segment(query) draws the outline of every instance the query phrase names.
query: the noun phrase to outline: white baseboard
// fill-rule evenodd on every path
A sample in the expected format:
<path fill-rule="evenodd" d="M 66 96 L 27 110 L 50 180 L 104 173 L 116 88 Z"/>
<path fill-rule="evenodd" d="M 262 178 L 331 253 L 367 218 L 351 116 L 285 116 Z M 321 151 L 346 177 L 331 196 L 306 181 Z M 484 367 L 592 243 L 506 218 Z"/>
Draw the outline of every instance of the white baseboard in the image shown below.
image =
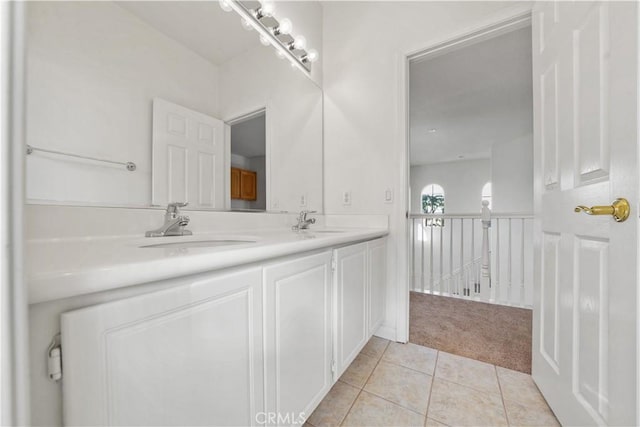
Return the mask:
<path fill-rule="evenodd" d="M 396 333 L 396 328 L 383 324 L 378 328 L 374 334 L 375 336 L 389 340 L 395 342 L 397 334 Z"/>

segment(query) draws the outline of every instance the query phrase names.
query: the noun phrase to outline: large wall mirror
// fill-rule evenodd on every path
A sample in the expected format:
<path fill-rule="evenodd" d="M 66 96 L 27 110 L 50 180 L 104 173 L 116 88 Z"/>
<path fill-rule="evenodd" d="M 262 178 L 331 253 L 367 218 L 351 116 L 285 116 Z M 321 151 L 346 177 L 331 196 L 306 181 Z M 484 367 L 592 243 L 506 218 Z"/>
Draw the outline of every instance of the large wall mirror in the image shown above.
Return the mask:
<path fill-rule="evenodd" d="M 278 56 L 272 46 L 264 46 L 255 30 L 249 32 L 237 13 L 224 11 L 216 1 L 64 2 L 41 1 L 27 4 L 27 158 L 27 202 L 92 206 L 161 207 L 169 202 L 188 202 L 193 209 L 272 211 L 322 210 L 322 91 L 310 76 Z"/>

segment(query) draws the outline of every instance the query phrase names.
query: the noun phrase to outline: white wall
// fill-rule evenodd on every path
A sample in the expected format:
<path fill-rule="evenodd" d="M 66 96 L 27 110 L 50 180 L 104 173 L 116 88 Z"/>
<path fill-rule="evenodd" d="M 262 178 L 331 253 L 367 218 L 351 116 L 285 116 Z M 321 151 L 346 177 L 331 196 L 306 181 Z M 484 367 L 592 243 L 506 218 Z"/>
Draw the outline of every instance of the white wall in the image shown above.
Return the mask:
<path fill-rule="evenodd" d="M 405 119 L 400 112 L 405 105 L 402 69 L 400 65 L 405 55 L 478 29 L 530 9 L 530 3 L 498 2 L 388 2 L 328 2 L 323 4 L 324 39 L 323 44 L 324 58 L 323 85 L 325 92 L 325 211 L 331 213 L 365 213 L 390 214 L 391 233 L 389 239 L 388 300 L 387 315 L 384 329 L 395 336 L 397 324 L 404 333 L 407 319 L 403 316 L 397 317 L 397 305 L 407 305 L 408 296 L 401 291 L 406 274 L 405 214 L 406 208 L 400 195 L 408 186 L 403 171 L 406 164 L 406 143 L 404 136 Z M 387 188 L 392 189 L 396 200 L 392 204 L 384 203 L 384 193 Z M 346 207 L 342 202 L 342 192 L 349 189 L 352 194 L 352 203 Z M 401 333 L 398 338 L 407 338 Z"/>
<path fill-rule="evenodd" d="M 487 159 L 477 159 L 461 161 L 438 163 L 411 167 L 410 174 L 411 204 L 411 212 L 421 213 L 421 191 L 427 184 L 438 184 L 443 187 L 445 194 L 445 213 L 472 213 L 479 214 L 481 210 L 481 196 L 482 188 L 491 178 L 491 162 Z"/>
<path fill-rule="evenodd" d="M 530 134 L 510 142 L 492 145 L 491 154 L 492 210 L 496 212 L 527 213 L 533 213 L 533 138 Z"/>
<path fill-rule="evenodd" d="M 27 141 L 30 145 L 119 161 L 134 161 L 138 167 L 135 172 L 128 172 L 124 167 L 77 160 L 53 155 L 35 154 L 27 157 L 27 198 L 32 199 L 104 204 L 149 205 L 151 200 L 151 99 L 159 97 L 215 117 L 218 113 L 217 69 L 212 64 L 146 24 L 114 3 L 108 2 L 29 2 L 28 6 L 27 103 Z"/>

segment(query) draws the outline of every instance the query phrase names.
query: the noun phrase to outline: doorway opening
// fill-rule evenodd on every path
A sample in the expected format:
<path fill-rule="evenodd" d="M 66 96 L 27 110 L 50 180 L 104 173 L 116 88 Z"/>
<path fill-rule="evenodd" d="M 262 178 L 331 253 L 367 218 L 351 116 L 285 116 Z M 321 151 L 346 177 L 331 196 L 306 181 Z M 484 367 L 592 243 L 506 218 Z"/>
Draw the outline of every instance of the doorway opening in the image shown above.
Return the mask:
<path fill-rule="evenodd" d="M 411 57 L 409 63 L 409 166 L 410 222 L 409 226 L 410 268 L 410 317 L 409 340 L 414 343 L 527 373 L 531 373 L 531 349 L 533 285 L 533 133 L 532 45 L 530 19 L 520 19 L 496 29 Z"/>
<path fill-rule="evenodd" d="M 232 211 L 266 211 L 267 202 L 266 173 L 266 110 L 263 109 L 229 122 L 230 130 L 230 207 Z"/>

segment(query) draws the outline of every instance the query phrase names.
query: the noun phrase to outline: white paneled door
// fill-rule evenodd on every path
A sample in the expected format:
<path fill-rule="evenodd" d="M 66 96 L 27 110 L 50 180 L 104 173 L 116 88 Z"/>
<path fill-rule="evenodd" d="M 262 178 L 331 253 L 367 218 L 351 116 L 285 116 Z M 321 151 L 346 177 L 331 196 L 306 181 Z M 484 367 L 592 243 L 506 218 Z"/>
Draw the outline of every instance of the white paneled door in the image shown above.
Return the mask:
<path fill-rule="evenodd" d="M 224 209 L 225 187 L 224 146 L 225 124 L 220 120 L 161 99 L 157 98 L 153 100 L 153 133 L 152 204 L 163 206 L 172 202 L 189 202 L 190 207 L 220 209 Z"/>
<path fill-rule="evenodd" d="M 638 425 L 638 256 L 638 107 L 638 4 L 634 2 L 537 2 L 533 12 L 533 46 L 536 224 L 533 360 L 533 378 L 563 425 Z M 631 215 L 625 222 L 616 222 L 611 215 L 592 216 L 574 212 L 576 206 L 610 205 L 616 198 L 627 198 L 631 206 Z"/>

